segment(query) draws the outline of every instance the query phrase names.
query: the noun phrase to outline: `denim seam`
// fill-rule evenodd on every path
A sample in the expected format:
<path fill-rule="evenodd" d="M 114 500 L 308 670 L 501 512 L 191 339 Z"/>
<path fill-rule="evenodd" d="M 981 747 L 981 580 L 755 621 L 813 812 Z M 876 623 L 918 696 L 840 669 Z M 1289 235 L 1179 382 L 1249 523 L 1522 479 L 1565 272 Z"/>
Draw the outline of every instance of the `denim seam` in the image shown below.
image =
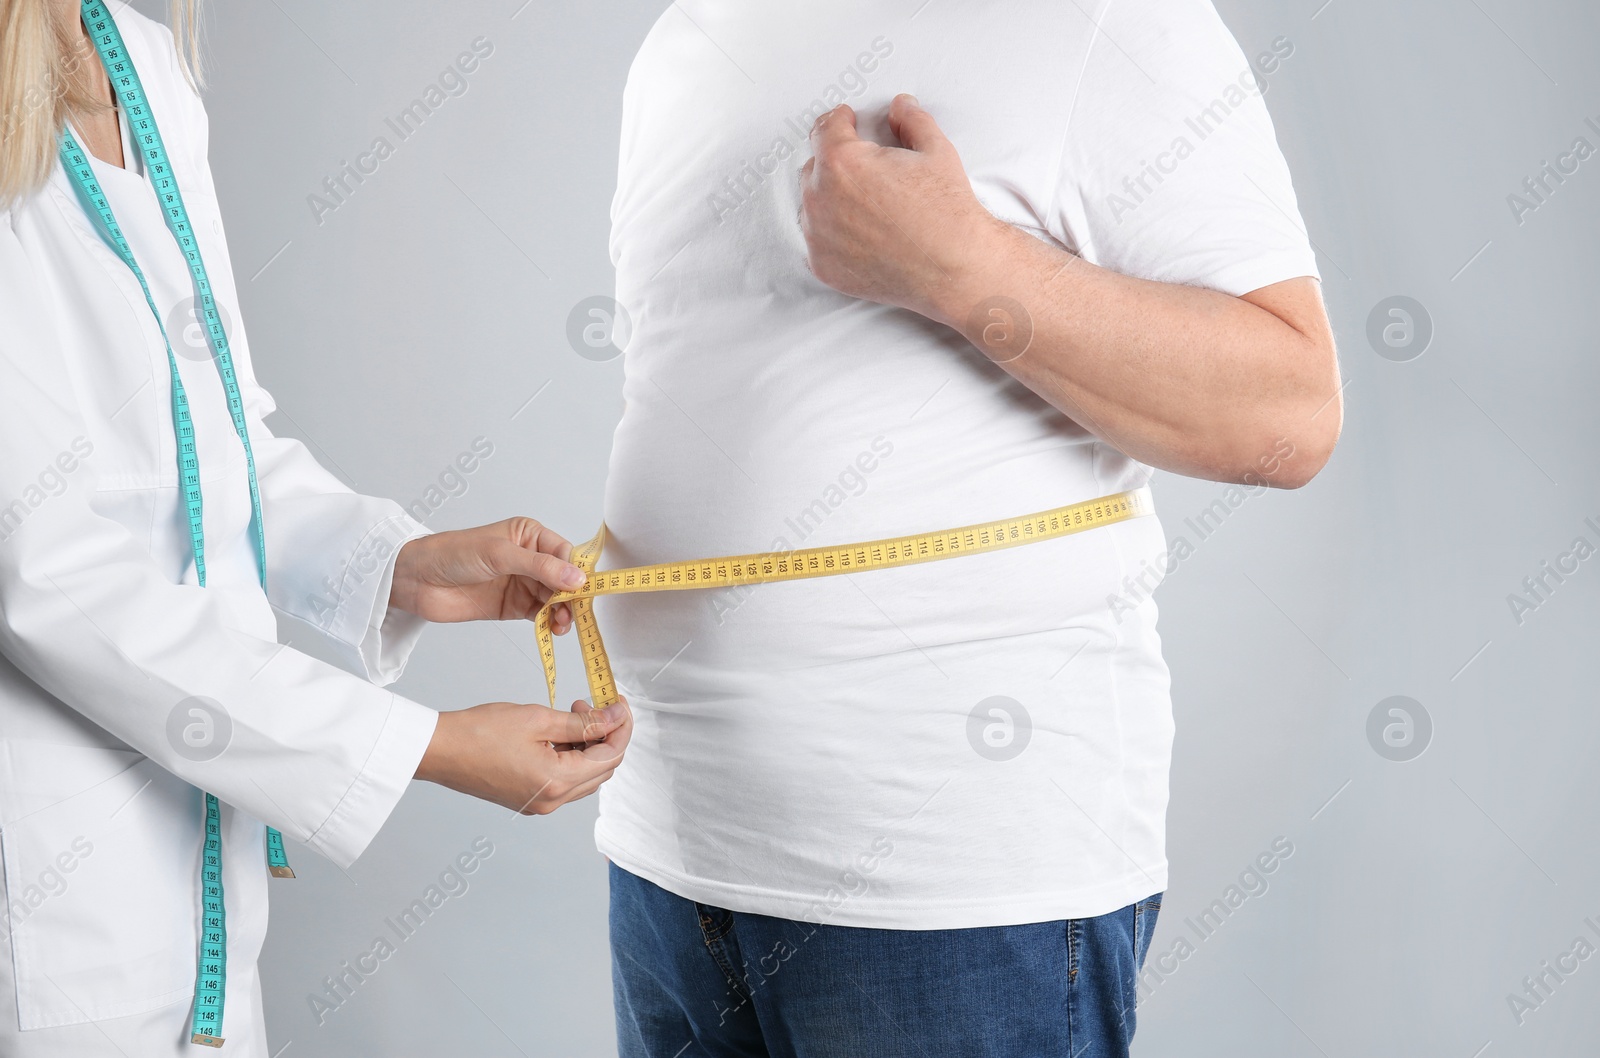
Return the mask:
<path fill-rule="evenodd" d="M 734 970 L 723 942 L 733 931 L 733 917 L 731 913 L 723 911 L 726 917 L 720 927 L 709 931 L 706 924 L 712 917 L 703 906 L 696 904 L 696 911 L 706 949 L 724 976 L 730 987 L 747 1002 L 754 998 L 747 988 L 743 980 Z"/>
<path fill-rule="evenodd" d="M 731 931 L 733 923 L 731 914 L 723 912 L 726 917 L 721 922 L 707 928 L 715 919 L 713 912 L 721 909 L 710 908 L 704 905 L 694 904 L 703 937 L 708 944 L 714 941 L 719 941 Z"/>
<path fill-rule="evenodd" d="M 1077 1055 L 1076 1031 L 1080 1022 L 1078 1015 L 1078 991 L 1076 984 L 1080 943 L 1079 930 L 1079 920 L 1069 918 L 1066 922 L 1067 956 L 1067 978 L 1064 989 L 1065 994 L 1067 1049 L 1069 1055 Z"/>

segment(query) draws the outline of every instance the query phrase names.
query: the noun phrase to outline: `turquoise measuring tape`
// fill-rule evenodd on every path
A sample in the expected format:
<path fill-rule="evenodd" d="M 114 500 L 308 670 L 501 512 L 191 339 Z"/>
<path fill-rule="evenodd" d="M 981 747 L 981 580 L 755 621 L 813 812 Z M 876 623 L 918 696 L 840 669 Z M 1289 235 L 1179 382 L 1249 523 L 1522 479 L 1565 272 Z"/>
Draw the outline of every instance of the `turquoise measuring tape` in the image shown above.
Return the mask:
<path fill-rule="evenodd" d="M 266 547 L 259 486 L 245 414 L 227 338 L 200 251 L 170 161 L 140 81 L 116 25 L 101 0 L 83 0 L 82 17 L 126 115 L 133 140 L 143 156 L 165 220 L 187 262 L 215 364 L 223 384 L 233 425 L 245 452 L 251 499 L 255 549 L 260 582 L 266 584 Z M 84 199 L 101 222 L 103 234 L 138 280 L 165 343 L 171 379 L 171 397 L 181 484 L 187 509 L 191 543 L 199 585 L 206 586 L 205 541 L 198 451 L 187 396 L 162 318 L 146 281 L 95 175 L 90 159 L 67 128 L 61 132 L 60 157 Z M 207 793 L 201 874 L 202 908 L 198 966 L 191 1043 L 221 1048 L 226 988 L 226 912 L 223 887 L 220 806 L 216 796 Z M 267 858 L 271 875 L 293 878 L 279 831 L 267 828 Z"/>

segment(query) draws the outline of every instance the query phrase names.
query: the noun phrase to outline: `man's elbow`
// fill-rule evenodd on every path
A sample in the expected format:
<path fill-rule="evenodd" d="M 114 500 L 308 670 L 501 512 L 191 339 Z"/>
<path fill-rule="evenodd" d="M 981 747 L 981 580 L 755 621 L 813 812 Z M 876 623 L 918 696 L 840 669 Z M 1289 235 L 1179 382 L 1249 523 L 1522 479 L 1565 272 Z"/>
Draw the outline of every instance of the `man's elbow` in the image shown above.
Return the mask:
<path fill-rule="evenodd" d="M 1294 365 L 1274 397 L 1256 409 L 1265 413 L 1248 438 L 1256 483 L 1284 489 L 1300 489 L 1313 480 L 1329 462 L 1341 434 L 1343 422 L 1343 394 L 1338 359 L 1331 328 L 1325 326 L 1300 332 L 1300 338 L 1285 354 L 1284 360 Z M 1263 452 L 1271 453 L 1265 459 L 1259 457 Z"/>
<path fill-rule="evenodd" d="M 1308 449 L 1297 449 L 1295 456 L 1285 462 L 1278 473 L 1266 480 L 1273 487 L 1289 490 L 1299 489 L 1310 483 L 1322 470 L 1330 460 L 1334 447 L 1333 440 Z"/>
<path fill-rule="evenodd" d="M 1243 475 L 1245 482 L 1295 490 L 1309 484 L 1328 463 L 1341 434 L 1343 417 L 1342 388 L 1335 339 L 1315 280 L 1302 278 L 1257 291 L 1242 298 L 1276 317 L 1283 325 L 1267 353 L 1270 380 L 1257 391 L 1262 394 L 1241 419 L 1251 422 L 1243 437 L 1236 435 L 1235 444 L 1243 446 L 1243 457 L 1232 460 L 1233 473 Z"/>
<path fill-rule="evenodd" d="M 1267 456 L 1254 458 L 1240 476 L 1240 483 L 1254 484 L 1289 490 L 1299 489 L 1310 483 L 1329 463 L 1342 431 L 1342 396 L 1336 393 L 1307 418 L 1302 408 L 1285 415 L 1268 443 L 1256 446 L 1256 451 L 1267 451 Z"/>

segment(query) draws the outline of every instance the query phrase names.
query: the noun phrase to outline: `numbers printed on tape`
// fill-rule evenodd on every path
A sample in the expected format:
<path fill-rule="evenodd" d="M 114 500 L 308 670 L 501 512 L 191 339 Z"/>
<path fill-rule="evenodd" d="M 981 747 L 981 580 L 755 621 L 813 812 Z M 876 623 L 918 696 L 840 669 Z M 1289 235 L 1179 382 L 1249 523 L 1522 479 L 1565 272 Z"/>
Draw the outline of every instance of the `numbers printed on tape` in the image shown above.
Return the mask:
<path fill-rule="evenodd" d="M 226 922 L 222 872 L 220 806 L 216 796 L 205 794 L 205 837 L 202 866 L 202 916 L 201 945 L 191 1042 L 219 1048 L 224 1041 L 220 1035 L 226 988 Z"/>
<path fill-rule="evenodd" d="M 607 536 L 604 525 L 593 539 L 573 549 L 572 562 L 590 575 L 582 589 L 555 594 L 536 617 L 536 636 L 552 707 L 556 697 L 555 651 L 549 616 L 551 608 L 564 602 L 571 608 L 594 707 L 600 708 L 618 700 L 615 680 L 593 609 L 592 599 L 603 595 L 722 588 L 815 578 L 905 566 L 1006 549 L 1073 534 L 1153 513 L 1149 489 L 1138 489 L 1036 514 L 939 532 L 897 537 L 857 544 L 785 552 L 714 558 L 595 572 Z"/>
<path fill-rule="evenodd" d="M 195 294 L 189 305 L 209 344 L 209 356 L 221 379 L 231 422 L 243 448 L 252 510 L 253 547 L 261 586 L 266 586 L 266 542 L 259 485 L 244 407 L 226 330 L 176 178 L 145 93 L 117 27 L 102 0 L 82 0 L 82 20 L 111 80 L 135 145 L 142 156 L 165 221 L 188 266 Z M 196 435 L 186 392 L 167 325 L 94 171 L 90 156 L 76 141 L 69 127 L 61 130 L 58 156 L 107 242 L 136 277 L 165 344 L 171 382 L 171 401 L 181 492 L 186 511 L 197 579 L 202 588 L 207 584 L 203 500 Z M 223 1044 L 226 980 L 226 906 L 223 892 L 220 805 L 214 796 L 206 793 L 201 928 L 191 1042 L 219 1048 Z M 180 727 L 172 745 L 191 760 L 208 760 L 226 749 L 226 736 L 219 738 L 214 722 L 227 717 L 224 709 L 192 698 L 175 710 L 172 720 L 195 719 L 196 725 Z M 291 877 L 280 833 L 267 828 L 268 869 L 274 877 Z M 202 359 L 193 355 L 186 342 L 186 359 Z"/>
<path fill-rule="evenodd" d="M 291 879 L 296 876 L 288 863 L 282 836 L 280 832 L 273 828 L 267 828 L 267 855 L 269 872 L 273 877 Z"/>

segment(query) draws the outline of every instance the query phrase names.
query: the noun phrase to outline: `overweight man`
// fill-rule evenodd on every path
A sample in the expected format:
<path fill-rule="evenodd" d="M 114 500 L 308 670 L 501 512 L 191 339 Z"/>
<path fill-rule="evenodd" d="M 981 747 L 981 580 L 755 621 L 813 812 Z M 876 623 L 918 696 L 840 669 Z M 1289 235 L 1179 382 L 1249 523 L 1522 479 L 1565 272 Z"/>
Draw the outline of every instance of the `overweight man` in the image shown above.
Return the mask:
<path fill-rule="evenodd" d="M 1262 94 L 1293 42 L 1243 52 L 1207 0 L 681 0 L 660 17 L 635 60 L 627 86 L 612 248 L 620 301 L 635 321 L 605 503 L 614 566 L 860 542 L 1014 517 L 1141 488 L 1156 468 L 1222 482 L 1299 488 L 1325 465 L 1341 428 L 1338 368 L 1314 259 Z M 597 844 L 612 861 L 612 943 L 620 1050 L 624 1058 L 722 1056 L 1124 1056 L 1133 1033 L 1136 979 L 1168 880 L 1164 827 L 1173 721 L 1151 590 L 1167 548 L 1156 516 L 1013 549 L 909 567 L 751 588 L 600 599 L 598 611 L 621 687 L 637 715 L 630 762 L 602 792 Z"/>

